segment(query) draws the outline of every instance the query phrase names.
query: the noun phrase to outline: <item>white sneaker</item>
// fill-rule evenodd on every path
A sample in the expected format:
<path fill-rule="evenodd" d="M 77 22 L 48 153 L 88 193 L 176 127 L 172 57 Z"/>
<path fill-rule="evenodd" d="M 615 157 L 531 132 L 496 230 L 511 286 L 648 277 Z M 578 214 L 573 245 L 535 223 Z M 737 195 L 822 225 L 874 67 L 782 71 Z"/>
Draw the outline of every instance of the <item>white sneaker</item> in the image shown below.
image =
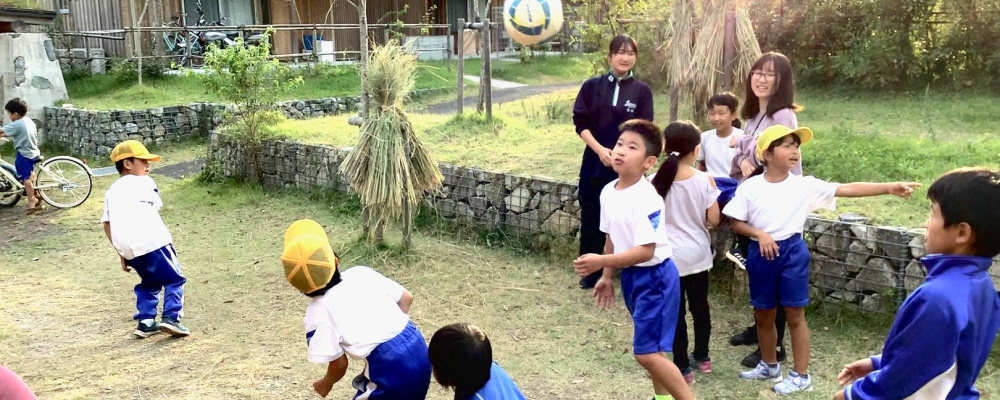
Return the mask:
<path fill-rule="evenodd" d="M 792 370 L 789 374 L 788 378 L 779 383 L 775 384 L 772 388 L 774 391 L 782 395 L 786 395 L 801 391 L 813 391 L 813 386 L 811 382 L 811 378 L 807 375 L 803 376 Z"/>
<path fill-rule="evenodd" d="M 762 361 L 753 369 L 748 371 L 744 371 L 739 373 L 740 378 L 748 380 L 762 380 L 771 381 L 776 383 L 782 381 L 782 375 L 779 363 L 776 367 L 772 368 Z"/>

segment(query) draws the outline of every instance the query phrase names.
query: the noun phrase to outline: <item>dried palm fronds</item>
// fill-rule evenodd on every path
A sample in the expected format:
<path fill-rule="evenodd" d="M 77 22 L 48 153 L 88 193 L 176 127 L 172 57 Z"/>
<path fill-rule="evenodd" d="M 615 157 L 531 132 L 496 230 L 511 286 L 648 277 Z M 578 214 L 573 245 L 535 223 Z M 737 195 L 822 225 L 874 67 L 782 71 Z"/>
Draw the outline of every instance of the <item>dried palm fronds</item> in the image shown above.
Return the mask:
<path fill-rule="evenodd" d="M 367 74 L 363 84 L 373 100 L 367 116 L 362 122 L 359 138 L 356 145 L 341 165 L 340 171 L 347 179 L 352 190 L 358 193 L 366 216 L 366 226 L 376 227 L 368 231 L 370 241 L 378 236 L 381 228 L 388 221 L 404 217 L 404 226 L 408 226 L 410 216 L 408 210 L 414 209 L 425 193 L 436 190 L 441 186 L 442 176 L 428 149 L 418 139 L 402 108 L 404 100 L 414 87 L 416 63 L 415 56 L 406 53 L 394 39 L 383 46 L 374 46 L 369 59 Z"/>

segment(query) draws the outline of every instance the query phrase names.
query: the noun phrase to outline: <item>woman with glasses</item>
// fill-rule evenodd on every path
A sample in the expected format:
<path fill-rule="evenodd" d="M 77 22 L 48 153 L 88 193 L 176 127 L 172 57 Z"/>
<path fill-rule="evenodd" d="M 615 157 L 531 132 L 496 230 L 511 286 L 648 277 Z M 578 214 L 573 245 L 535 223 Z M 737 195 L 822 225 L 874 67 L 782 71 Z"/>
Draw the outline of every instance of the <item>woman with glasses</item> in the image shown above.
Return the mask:
<path fill-rule="evenodd" d="M 741 137 L 735 145 L 737 152 L 731 168 L 731 176 L 741 183 L 761 169 L 761 164 L 756 155 L 756 141 L 761 132 L 773 125 L 783 125 L 793 129 L 798 129 L 798 123 L 795 113 L 802 108 L 794 102 L 795 87 L 790 60 L 783 53 L 769 52 L 760 57 L 753 65 L 745 83 L 746 98 L 740 115 L 744 120 L 745 135 Z M 750 241 L 748 237 L 737 234 L 733 248 L 726 252 L 726 257 L 740 268 L 745 269 L 745 250 L 749 247 Z M 786 316 L 783 308 L 778 306 L 776 321 L 778 350 L 777 354 L 779 362 L 786 360 L 786 352 L 783 345 L 786 323 Z M 730 340 L 731 345 L 753 345 L 758 343 L 757 330 L 754 324 L 742 332 L 733 336 Z M 752 369 L 762 360 L 760 347 L 745 357 L 741 364 Z M 801 159 L 790 172 L 797 175 L 802 175 Z"/>
<path fill-rule="evenodd" d="M 579 91 L 573 110 L 573 121 L 578 135 L 586 144 L 579 176 L 579 200 L 581 211 L 580 244 L 579 254 L 603 254 L 606 234 L 600 231 L 600 193 L 605 186 L 618 177 L 612 168 L 612 149 L 620 136 L 619 125 L 630 119 L 653 120 L 653 95 L 648 85 L 634 78 L 632 71 L 639 50 L 636 42 L 632 37 L 623 34 L 612 38 L 607 55 L 610 72 L 586 81 Z M 580 286 L 585 289 L 593 288 L 601 274 L 601 270 L 581 279 Z"/>

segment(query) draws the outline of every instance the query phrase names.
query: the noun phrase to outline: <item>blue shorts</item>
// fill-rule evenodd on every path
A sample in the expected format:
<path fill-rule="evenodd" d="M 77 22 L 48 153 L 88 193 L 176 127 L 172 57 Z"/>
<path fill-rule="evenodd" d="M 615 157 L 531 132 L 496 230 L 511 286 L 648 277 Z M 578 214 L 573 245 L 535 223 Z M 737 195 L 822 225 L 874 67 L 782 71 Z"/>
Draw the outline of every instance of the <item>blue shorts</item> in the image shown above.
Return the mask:
<path fill-rule="evenodd" d="M 724 208 L 727 203 L 734 197 L 738 182 L 736 179 L 723 177 L 714 177 L 716 184 L 716 186 L 721 192 L 717 199 L 720 207 L 720 210 Z"/>
<path fill-rule="evenodd" d="M 411 320 L 400 334 L 392 339 L 377 346 L 366 359 L 366 369 L 354 379 L 352 385 L 358 392 L 353 399 L 382 400 L 424 400 L 428 391 L 431 378 L 431 367 L 428 356 L 428 348 L 422 335 Z"/>
<path fill-rule="evenodd" d="M 18 153 L 15 158 L 15 167 L 18 180 L 22 182 L 29 180 L 34 169 L 35 164 L 38 162 L 38 158 L 33 159 L 29 159 L 25 157 Z"/>
<path fill-rule="evenodd" d="M 748 248 L 746 268 L 748 272 L 751 302 L 754 308 L 764 310 L 774 309 L 778 306 L 798 308 L 807 306 L 810 302 L 809 295 L 809 268 L 810 258 L 807 246 L 801 235 L 797 234 L 787 239 L 776 242 L 779 248 L 779 257 L 769 261 L 761 255 L 759 242 L 752 240 Z"/>
<path fill-rule="evenodd" d="M 657 266 L 636 266 L 623 269 L 621 273 L 621 284 L 625 303 L 632 317 L 634 325 L 633 351 L 636 355 L 672 352 L 680 301 L 680 280 L 677 268 L 670 258 Z"/>

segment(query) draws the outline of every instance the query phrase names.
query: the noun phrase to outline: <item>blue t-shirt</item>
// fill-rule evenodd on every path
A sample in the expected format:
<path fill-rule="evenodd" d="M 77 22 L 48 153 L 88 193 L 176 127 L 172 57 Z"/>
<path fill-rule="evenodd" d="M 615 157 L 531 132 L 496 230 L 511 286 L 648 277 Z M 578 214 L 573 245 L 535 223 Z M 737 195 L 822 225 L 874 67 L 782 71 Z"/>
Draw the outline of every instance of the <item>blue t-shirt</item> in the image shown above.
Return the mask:
<path fill-rule="evenodd" d="M 485 386 L 472 396 L 467 400 L 527 400 L 516 385 L 502 368 L 495 362 L 493 361 L 490 372 L 490 377 Z"/>
<path fill-rule="evenodd" d="M 37 130 L 34 121 L 26 117 L 24 117 L 16 121 L 14 121 L 10 124 L 2 127 L 3 133 L 12 139 L 15 147 L 22 156 L 28 159 L 36 159 L 40 154 L 37 144 Z"/>

